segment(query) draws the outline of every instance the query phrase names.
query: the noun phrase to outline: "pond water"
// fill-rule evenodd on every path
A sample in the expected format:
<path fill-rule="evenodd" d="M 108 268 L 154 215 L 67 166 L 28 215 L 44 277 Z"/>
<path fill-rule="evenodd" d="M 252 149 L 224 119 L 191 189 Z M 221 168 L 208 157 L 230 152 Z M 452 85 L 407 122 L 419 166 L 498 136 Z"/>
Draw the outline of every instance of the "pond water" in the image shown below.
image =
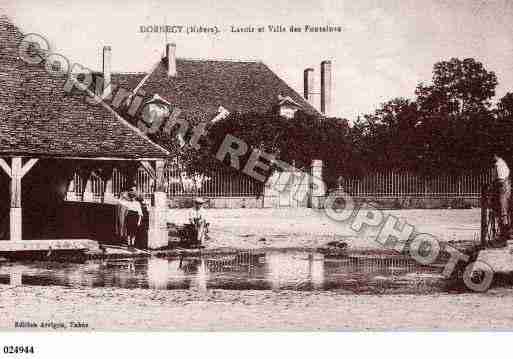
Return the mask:
<path fill-rule="evenodd" d="M 448 290 L 447 282 L 442 276 L 438 268 L 420 266 L 410 259 L 397 257 L 380 258 L 360 256 L 338 259 L 326 257 L 319 253 L 304 251 L 269 251 L 244 251 L 228 255 L 210 255 L 201 257 L 147 258 L 89 261 L 85 263 L 31 262 L 13 262 L 0 264 L 0 284 L 37 286 L 53 285 L 75 287 L 79 286 L 94 287 L 145 288 L 166 290 L 185 289 L 196 290 L 219 289 L 254 290 L 333 290 L 360 293 L 384 294 L 391 293 L 423 293 L 444 292 Z"/>

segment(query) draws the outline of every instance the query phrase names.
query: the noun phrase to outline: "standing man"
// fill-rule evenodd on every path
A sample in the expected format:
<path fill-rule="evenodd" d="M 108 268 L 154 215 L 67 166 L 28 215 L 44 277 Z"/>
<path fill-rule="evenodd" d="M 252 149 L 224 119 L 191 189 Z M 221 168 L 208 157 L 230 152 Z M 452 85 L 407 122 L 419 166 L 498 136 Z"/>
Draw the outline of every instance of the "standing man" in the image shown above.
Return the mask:
<path fill-rule="evenodd" d="M 506 162 L 502 158 L 495 154 L 494 155 L 494 166 L 496 181 L 496 186 L 498 195 L 499 213 L 499 225 L 500 235 L 498 240 L 504 244 L 510 239 L 510 225 L 511 225 L 509 216 L 511 192 L 510 170 Z"/>

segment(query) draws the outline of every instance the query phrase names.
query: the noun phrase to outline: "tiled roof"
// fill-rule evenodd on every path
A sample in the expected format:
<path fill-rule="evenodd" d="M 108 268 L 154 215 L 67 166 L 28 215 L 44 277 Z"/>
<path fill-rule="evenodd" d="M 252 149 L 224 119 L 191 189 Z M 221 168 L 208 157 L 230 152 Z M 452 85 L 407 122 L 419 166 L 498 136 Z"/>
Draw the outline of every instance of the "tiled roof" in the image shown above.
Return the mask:
<path fill-rule="evenodd" d="M 0 16 L 0 154 L 66 157 L 102 157 L 131 159 L 154 158 L 166 158 L 167 152 L 117 115 L 110 112 L 100 105 L 91 105 L 84 102 L 83 98 L 67 94 L 64 89 L 65 78 L 51 78 L 40 65 L 29 65 L 18 58 L 18 45 L 23 35 L 15 25 L 4 16 Z"/>
<path fill-rule="evenodd" d="M 202 113 L 212 118 L 217 112 L 220 105 L 231 112 L 249 113 L 266 113 L 274 109 L 279 103 L 280 97 L 288 97 L 300 106 L 306 113 L 320 117 L 322 115 L 264 64 L 260 62 L 217 60 L 195 60 L 178 58 L 176 64 L 176 76 L 168 77 L 166 59 L 164 58 L 156 69 L 150 76 L 141 88 L 149 96 L 157 93 L 185 113 Z M 131 91 L 136 87 L 146 74 L 142 73 L 112 73 L 112 83 Z"/>

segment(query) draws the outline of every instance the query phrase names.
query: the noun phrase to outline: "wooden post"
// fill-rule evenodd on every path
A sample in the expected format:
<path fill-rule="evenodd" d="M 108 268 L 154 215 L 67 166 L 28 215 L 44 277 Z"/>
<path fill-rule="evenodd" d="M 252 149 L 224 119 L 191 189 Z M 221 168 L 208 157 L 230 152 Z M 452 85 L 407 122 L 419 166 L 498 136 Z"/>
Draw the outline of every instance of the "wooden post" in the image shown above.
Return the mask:
<path fill-rule="evenodd" d="M 84 189 L 83 196 L 83 202 L 93 202 L 93 198 L 92 179 L 92 173 L 88 172 L 90 173 L 87 173 L 86 182 Z"/>
<path fill-rule="evenodd" d="M 22 241 L 22 218 L 21 195 L 21 181 L 24 175 L 28 173 L 31 168 L 37 163 L 38 159 L 30 159 L 22 166 L 22 157 L 13 157 L 11 166 L 10 167 L 4 159 L 0 158 L 0 166 L 11 179 L 10 192 L 10 241 Z"/>
<path fill-rule="evenodd" d="M 106 179 L 105 186 L 105 190 L 103 199 L 104 203 L 108 203 L 111 204 L 116 203 L 116 200 L 113 189 L 113 177 L 111 172 L 111 176 L 110 176 Z"/>
<path fill-rule="evenodd" d="M 103 203 L 113 204 L 117 202 L 114 193 L 114 185 L 113 181 L 114 171 L 114 165 L 108 162 L 101 165 L 99 172 L 99 176 L 103 182 L 104 186 L 102 195 L 102 199 Z"/>
<path fill-rule="evenodd" d="M 67 188 L 66 197 L 66 201 L 75 201 L 77 200 L 76 191 L 75 176 L 74 174 L 68 184 Z"/>
<path fill-rule="evenodd" d="M 22 218 L 21 197 L 22 161 L 21 157 L 12 157 L 11 174 L 11 191 L 10 226 L 10 240 L 15 241 L 22 241 Z"/>

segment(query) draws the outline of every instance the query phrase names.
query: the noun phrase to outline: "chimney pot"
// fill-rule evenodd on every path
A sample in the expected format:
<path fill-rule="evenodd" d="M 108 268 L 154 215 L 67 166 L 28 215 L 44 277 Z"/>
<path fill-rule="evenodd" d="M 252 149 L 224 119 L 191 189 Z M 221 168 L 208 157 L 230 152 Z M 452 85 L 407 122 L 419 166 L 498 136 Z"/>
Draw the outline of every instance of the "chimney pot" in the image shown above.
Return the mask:
<path fill-rule="evenodd" d="M 166 58 L 167 64 L 168 76 L 176 76 L 176 44 L 174 43 L 170 43 L 166 45 Z"/>
<path fill-rule="evenodd" d="M 327 60 L 321 62 L 321 99 L 320 103 L 321 111 L 325 116 L 329 116 L 331 112 L 332 90 L 332 78 L 331 61 Z"/>
<path fill-rule="evenodd" d="M 111 91 L 111 60 L 112 54 L 111 47 L 109 46 L 104 46 L 103 49 L 103 70 L 102 68 L 103 74 L 103 92 L 102 96 L 106 96 L 110 95 Z"/>
<path fill-rule="evenodd" d="M 314 96 L 315 92 L 314 85 L 314 69 L 312 68 L 306 68 L 304 71 L 304 97 L 312 106 L 316 106 L 314 104 Z"/>

